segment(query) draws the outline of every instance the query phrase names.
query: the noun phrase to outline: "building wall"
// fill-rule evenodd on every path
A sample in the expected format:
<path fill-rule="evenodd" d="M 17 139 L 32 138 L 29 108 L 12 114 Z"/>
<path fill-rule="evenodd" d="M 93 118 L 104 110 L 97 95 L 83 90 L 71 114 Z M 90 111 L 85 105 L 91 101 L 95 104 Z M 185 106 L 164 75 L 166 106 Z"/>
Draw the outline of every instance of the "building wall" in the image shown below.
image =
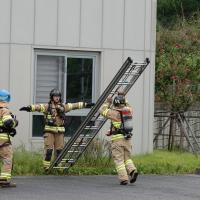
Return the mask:
<path fill-rule="evenodd" d="M 156 0 L 0 0 L 0 67 L 1 71 L 0 88 L 8 89 L 12 95 L 12 101 L 10 107 L 17 116 L 20 121 L 18 129 L 18 134 L 15 138 L 14 145 L 25 144 L 28 149 L 41 148 L 42 140 L 33 139 L 31 135 L 32 126 L 31 115 L 17 110 L 22 106 L 31 104 L 33 99 L 34 49 L 40 49 L 47 50 L 49 49 L 60 50 L 100 52 L 100 65 L 101 77 L 100 90 L 102 93 L 128 56 L 134 60 L 141 61 L 148 57 L 150 58 L 151 64 L 144 72 L 128 94 L 129 103 L 134 107 L 134 151 L 137 153 L 143 153 L 152 151 L 153 145 L 152 143 L 153 131 L 154 89 L 155 40 L 156 24 Z M 107 129 L 106 125 L 103 130 Z"/>

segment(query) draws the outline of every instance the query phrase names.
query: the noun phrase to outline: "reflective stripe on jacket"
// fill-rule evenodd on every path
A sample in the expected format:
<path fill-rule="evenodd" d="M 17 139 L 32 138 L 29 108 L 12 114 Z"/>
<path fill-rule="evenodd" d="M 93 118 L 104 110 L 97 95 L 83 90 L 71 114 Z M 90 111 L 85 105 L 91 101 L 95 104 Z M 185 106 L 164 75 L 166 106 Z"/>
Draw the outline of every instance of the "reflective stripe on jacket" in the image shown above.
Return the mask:
<path fill-rule="evenodd" d="M 8 133 L 0 133 L 0 141 L 5 141 L 6 142 L 10 140 L 10 135 L 9 137 Z"/>
<path fill-rule="evenodd" d="M 101 107 L 99 111 L 102 116 L 108 119 L 110 119 L 112 124 L 114 128 L 119 129 L 121 126 L 121 118 L 120 114 L 117 110 L 111 109 L 109 108 L 111 104 L 110 103 L 106 101 Z M 113 134 L 111 138 L 112 141 L 120 139 L 123 139 L 124 137 L 124 135 L 120 133 L 118 134 Z"/>
<path fill-rule="evenodd" d="M 63 133 L 65 132 L 65 127 L 52 126 L 46 125 L 45 126 L 44 131 L 47 132 L 51 132 L 60 133 L 58 132 Z"/>
<path fill-rule="evenodd" d="M 64 117 L 59 114 L 59 109 L 63 109 L 62 113 L 66 113 L 72 110 L 77 109 L 81 109 L 85 107 L 85 106 L 84 102 L 71 103 L 63 104 L 64 103 L 54 104 L 52 101 L 51 103 L 47 104 L 39 104 L 31 105 L 31 111 L 34 112 L 40 112 L 44 114 L 46 120 L 45 123 L 44 132 L 63 133 L 65 132 L 64 121 Z M 48 121 L 49 120 L 50 120 L 53 119 L 53 124 L 49 124 Z M 49 109 L 50 104 L 51 104 L 51 106 L 49 111 Z"/>
<path fill-rule="evenodd" d="M 7 131 L 6 132 L 6 127 L 4 125 L 8 120 L 12 120 L 13 122 L 13 126 L 10 128 L 15 128 L 17 124 L 17 123 L 16 119 L 13 118 L 11 114 L 11 113 L 8 108 L 4 107 L 0 109 L 0 145 L 3 145 L 5 143 L 10 143 L 10 137 Z"/>

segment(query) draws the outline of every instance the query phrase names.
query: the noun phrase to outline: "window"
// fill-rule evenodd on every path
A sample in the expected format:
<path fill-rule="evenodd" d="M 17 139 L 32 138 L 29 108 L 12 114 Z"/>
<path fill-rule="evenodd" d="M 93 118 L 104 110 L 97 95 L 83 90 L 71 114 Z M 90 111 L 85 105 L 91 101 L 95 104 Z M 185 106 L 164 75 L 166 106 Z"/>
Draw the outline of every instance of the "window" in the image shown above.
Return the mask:
<path fill-rule="evenodd" d="M 80 101 L 90 102 L 94 102 L 97 95 L 99 78 L 97 75 L 98 67 L 97 68 L 98 62 L 98 54 L 92 53 L 88 53 L 80 52 L 82 53 L 69 52 L 57 53 L 39 52 L 35 52 L 35 75 L 34 104 L 41 103 L 49 103 L 49 95 L 50 91 L 54 88 L 58 88 L 62 92 L 62 96 L 63 102 L 68 102 L 72 103 Z M 65 135 L 69 136 L 73 134 L 85 118 L 90 109 L 81 109 L 79 110 L 73 110 L 66 114 L 67 116 L 66 132 Z M 44 119 L 43 115 L 41 113 L 33 112 L 32 135 L 34 137 L 40 137 L 43 135 Z"/>

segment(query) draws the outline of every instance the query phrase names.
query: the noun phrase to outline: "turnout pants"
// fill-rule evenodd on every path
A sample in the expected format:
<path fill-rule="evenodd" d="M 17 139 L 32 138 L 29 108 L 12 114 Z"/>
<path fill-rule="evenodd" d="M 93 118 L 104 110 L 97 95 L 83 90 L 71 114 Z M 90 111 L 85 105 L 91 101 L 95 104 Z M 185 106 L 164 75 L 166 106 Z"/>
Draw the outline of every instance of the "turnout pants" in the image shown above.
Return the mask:
<path fill-rule="evenodd" d="M 3 163 L 1 168 L 0 179 L 1 180 L 3 180 L 10 181 L 11 177 L 12 165 L 13 154 L 12 145 L 10 144 L 3 146 L 0 147 L 0 157 Z"/>
<path fill-rule="evenodd" d="M 64 146 L 64 133 L 56 133 L 46 132 L 44 135 L 44 145 L 45 157 L 43 163 L 44 168 L 47 169 L 50 165 L 50 163 L 52 155 L 53 149 L 55 152 L 55 156 L 58 156 L 59 154 L 62 150 Z"/>
<path fill-rule="evenodd" d="M 120 139 L 112 141 L 111 145 L 111 149 L 112 155 L 116 168 L 118 175 L 118 177 L 120 182 L 124 181 L 128 181 L 129 179 L 128 174 L 129 176 L 132 171 L 136 170 L 136 168 L 131 158 L 131 152 L 132 148 L 131 141 L 129 138 L 128 140 L 123 138 L 121 139 Z"/>

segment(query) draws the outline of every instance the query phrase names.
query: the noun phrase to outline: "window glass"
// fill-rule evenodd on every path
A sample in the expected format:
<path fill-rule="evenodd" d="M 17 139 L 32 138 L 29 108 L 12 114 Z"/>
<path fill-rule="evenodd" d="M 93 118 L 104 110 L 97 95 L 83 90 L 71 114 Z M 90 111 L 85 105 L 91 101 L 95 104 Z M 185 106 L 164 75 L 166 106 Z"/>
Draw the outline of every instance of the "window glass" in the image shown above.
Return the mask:
<path fill-rule="evenodd" d="M 75 102 L 82 101 L 91 102 L 92 100 L 92 84 L 93 64 L 93 59 L 85 58 L 67 58 L 67 78 L 66 97 L 66 101 L 69 102 Z"/>
<path fill-rule="evenodd" d="M 86 116 L 67 116 L 65 127 L 65 136 L 69 137 L 73 135 L 76 131 L 82 122 L 84 121 L 85 117 Z"/>
<path fill-rule="evenodd" d="M 32 135 L 35 137 L 41 137 L 43 136 L 44 120 L 44 116 L 42 115 L 33 115 L 33 119 L 32 130 Z"/>

